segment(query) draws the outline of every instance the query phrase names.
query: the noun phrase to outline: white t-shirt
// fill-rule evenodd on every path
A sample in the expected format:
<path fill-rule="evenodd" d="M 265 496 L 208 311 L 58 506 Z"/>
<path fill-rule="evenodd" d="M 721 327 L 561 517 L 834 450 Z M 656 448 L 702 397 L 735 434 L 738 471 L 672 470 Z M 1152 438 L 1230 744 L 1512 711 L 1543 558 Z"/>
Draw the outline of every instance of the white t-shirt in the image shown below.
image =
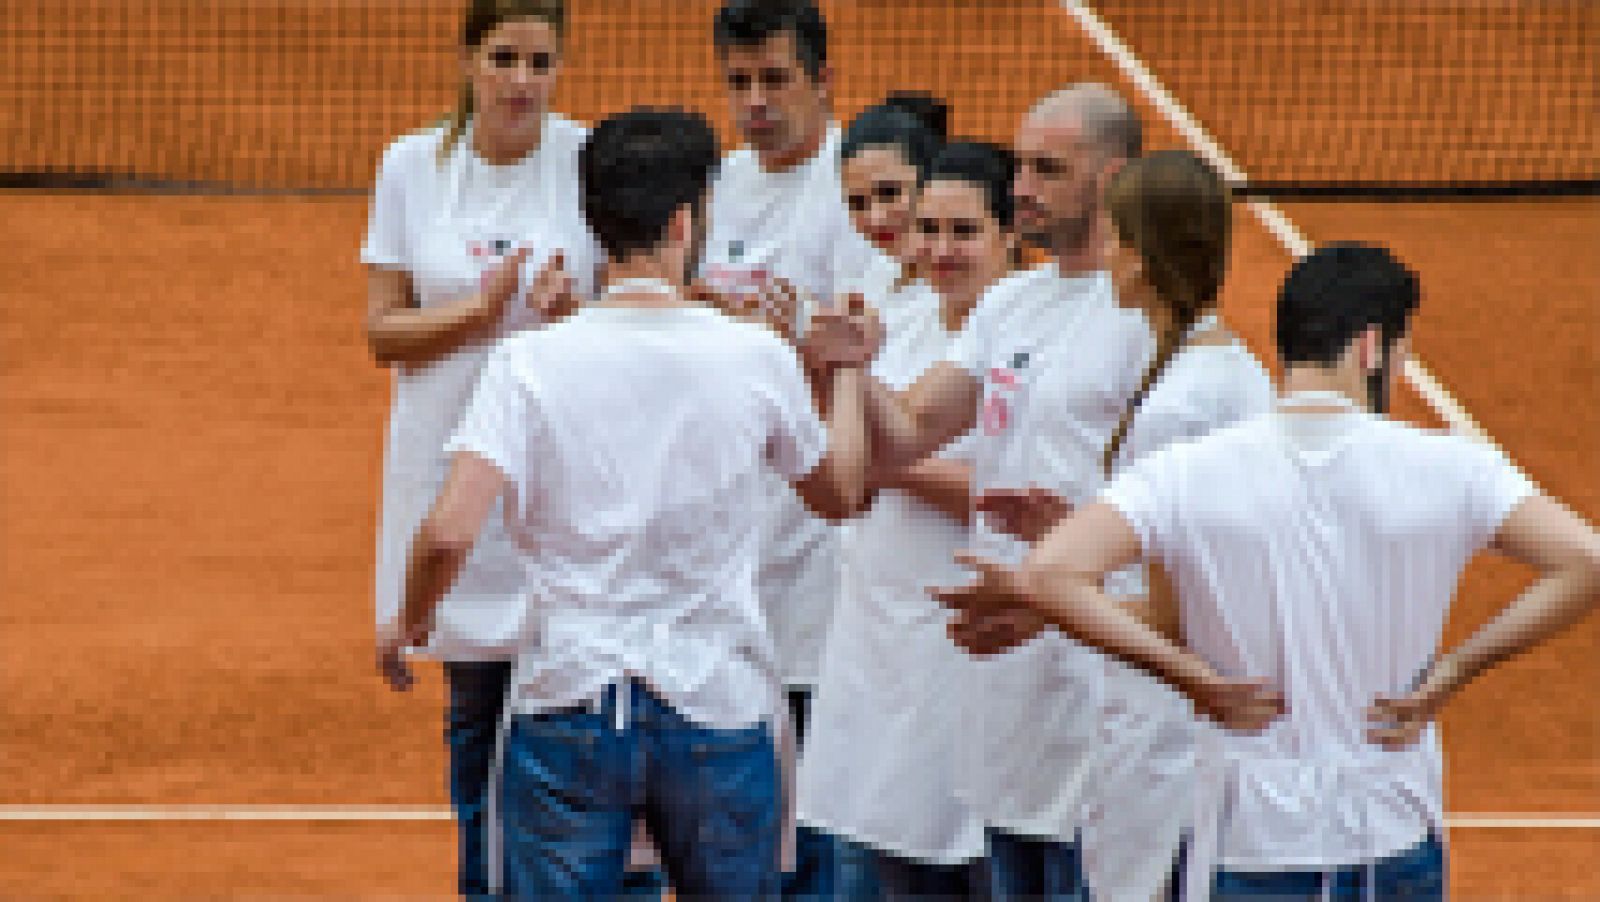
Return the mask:
<path fill-rule="evenodd" d="M 948 358 L 984 382 L 984 402 L 972 447 L 975 491 L 1041 485 L 1076 505 L 1103 485 L 1101 462 L 1105 447 L 1153 351 L 1153 340 L 1143 316 L 1115 305 L 1109 277 L 1102 273 L 1066 278 L 1050 264 L 1001 282 L 982 299 Z M 1071 840 L 1078 834 L 1083 791 L 1101 747 L 1098 722 L 1104 667 L 1102 656 L 1050 630 L 1017 650 L 985 659 L 967 658 L 963 686 L 966 719 L 958 759 L 959 791 L 994 826 L 1027 836 Z M 1026 545 L 991 529 L 981 516 L 973 528 L 973 545 L 980 554 L 1014 562 L 1022 558 Z"/>
<path fill-rule="evenodd" d="M 799 320 L 803 329 L 818 302 L 830 302 L 851 279 L 867 271 L 875 250 L 853 229 L 843 197 L 838 158 L 839 129 L 832 125 L 818 152 L 809 160 L 783 171 L 764 171 L 755 152 L 747 147 L 734 150 L 725 157 L 711 192 L 708 238 L 701 272 L 710 285 L 730 292 L 749 288 L 759 277 L 779 277 L 791 283 L 801 294 Z M 814 684 L 829 617 L 838 591 L 837 528 L 808 511 L 781 478 L 769 478 L 768 518 L 764 526 L 759 592 L 771 615 L 785 681 L 798 686 Z"/>
<path fill-rule="evenodd" d="M 368 265 L 408 272 L 421 308 L 448 305 L 477 292 L 481 277 L 513 243 L 532 247 L 524 267 L 524 287 L 556 248 L 561 250 L 584 298 L 593 292 L 601 254 L 578 206 L 577 155 L 588 132 L 560 115 L 547 116 L 540 146 L 520 162 L 501 166 L 490 165 L 472 151 L 470 129 L 443 163 L 436 156 L 446 130 L 434 128 L 406 135 L 389 146 L 383 157 L 373 195 L 362 261 Z M 490 346 L 476 342 L 419 369 L 397 366 L 386 441 L 376 578 L 376 616 L 380 631 L 392 627 L 400 611 L 409 544 L 441 487 L 448 464 L 443 448 L 466 403 Z M 430 649 L 446 659 L 479 660 L 514 656 L 524 578 L 514 549 L 498 521 L 487 530 L 442 605 Z M 510 305 L 500 335 L 538 325 L 518 300 Z"/>
<path fill-rule="evenodd" d="M 984 854 L 983 822 L 955 795 L 951 744 L 957 725 L 949 706 L 950 682 L 961 652 L 948 640 L 945 611 L 928 595 L 929 587 L 960 584 L 964 576 L 952 555 L 965 544 L 966 526 L 908 493 L 884 489 L 869 512 L 849 524 L 843 535 L 843 588 L 830 627 L 798 781 L 799 820 L 833 834 L 926 863 L 955 864 Z M 916 282 L 892 293 L 874 293 L 867 299 L 884 312 L 887 339 L 871 370 L 875 376 L 897 391 L 907 389 L 925 369 L 942 359 L 954 336 L 945 329 L 940 298 L 926 283 Z M 938 456 L 962 458 L 964 438 L 944 448 Z"/>
<path fill-rule="evenodd" d="M 1164 684 L 1116 660 L 1107 657 L 1101 727 L 1106 753 L 1087 794 L 1082 837 L 1084 870 L 1092 892 L 1099 898 L 1153 899 L 1169 877 L 1182 835 L 1192 822 L 1195 787 L 1194 713 L 1186 701 Z M 1225 344 L 1187 345 L 1173 357 L 1138 409 L 1118 457 L 1116 471 L 1167 445 L 1199 437 L 1270 410 L 1276 394 L 1268 373 L 1242 343 L 1233 340 Z M 1133 567 L 1107 578 L 1106 590 L 1113 595 L 1140 596 L 1145 592 L 1143 567 Z M 1195 337 L 1216 326 L 1216 317 L 1205 317 L 1192 332 Z"/>
<path fill-rule="evenodd" d="M 556 325 L 508 339 L 494 352 L 450 449 L 472 451 L 497 465 L 509 481 L 507 525 L 525 563 L 531 635 L 513 676 L 516 711 L 528 713 L 598 700 L 605 686 L 631 676 L 641 678 L 688 719 L 715 728 L 735 728 L 781 716 L 769 629 L 753 586 L 763 477 L 769 469 L 796 480 L 814 469 L 826 449 L 826 435 L 793 349 L 768 329 L 731 320 L 707 308 L 644 309 L 594 306 Z"/>
<path fill-rule="evenodd" d="M 1354 411 L 1331 414 L 1299 412 L 1280 408 L 1193 442 L 1173 444 L 1132 465 L 1102 495 L 1123 514 L 1139 537 L 1145 554 L 1166 566 L 1179 592 L 1186 644 L 1225 675 L 1265 678 L 1285 692 L 1289 713 L 1256 737 L 1203 729 L 1200 772 L 1212 799 L 1197 826 L 1197 867 L 1209 862 L 1219 819 L 1221 863 L 1232 870 L 1267 870 L 1356 864 L 1391 855 L 1421 841 L 1432 828 L 1442 839 L 1442 755 L 1433 729 L 1410 750 L 1387 752 L 1365 741 L 1365 710 L 1376 696 L 1404 693 L 1434 654 L 1459 576 L 1473 554 L 1491 542 L 1508 513 L 1537 490 L 1492 447 Z"/>

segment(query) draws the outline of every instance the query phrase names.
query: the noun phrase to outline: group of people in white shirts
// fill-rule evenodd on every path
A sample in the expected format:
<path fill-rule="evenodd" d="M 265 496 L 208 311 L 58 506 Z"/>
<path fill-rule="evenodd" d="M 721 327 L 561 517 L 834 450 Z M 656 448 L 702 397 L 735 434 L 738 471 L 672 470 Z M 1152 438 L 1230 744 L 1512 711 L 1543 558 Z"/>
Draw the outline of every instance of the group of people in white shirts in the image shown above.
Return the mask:
<path fill-rule="evenodd" d="M 1076 83 L 1028 111 L 1010 148 L 947 138 L 943 105 L 926 95 L 894 94 L 842 128 L 832 123 L 825 23 L 812 0 L 727 0 L 710 27 L 742 146 L 718 160 L 716 135 L 697 113 L 639 108 L 587 128 L 549 111 L 567 27 L 561 0 L 473 0 L 462 31 L 462 104 L 444 124 L 399 138 L 382 158 L 362 258 L 370 270 L 369 344 L 397 377 L 386 448 L 377 576 L 380 672 L 398 689 L 413 682 L 406 655 L 419 649 L 445 662 L 451 797 L 459 818 L 461 894 L 536 898 L 660 896 L 660 872 L 679 898 L 1443 898 L 1442 756 L 1432 721 L 1440 707 L 1483 671 L 1584 617 L 1600 588 L 1600 538 L 1487 445 L 1390 421 L 1382 410 L 1420 298 L 1416 277 L 1380 247 L 1328 244 L 1293 265 L 1276 310 L 1279 385 L 1215 315 L 1228 260 L 1232 199 L 1220 176 L 1192 153 L 1143 150 L 1138 116 L 1110 87 Z M 1463 645 L 1441 650 L 1442 624 L 1463 566 L 1486 547 L 1533 564 L 1541 578 Z"/>

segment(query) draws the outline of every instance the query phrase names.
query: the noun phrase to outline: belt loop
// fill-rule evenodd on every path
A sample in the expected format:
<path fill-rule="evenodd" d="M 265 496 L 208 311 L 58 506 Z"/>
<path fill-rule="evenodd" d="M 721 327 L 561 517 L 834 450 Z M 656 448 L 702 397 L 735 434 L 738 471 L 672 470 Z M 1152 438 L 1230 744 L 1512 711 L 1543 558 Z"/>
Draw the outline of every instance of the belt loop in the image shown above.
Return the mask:
<path fill-rule="evenodd" d="M 632 698 L 632 684 L 631 679 L 624 678 L 620 683 L 613 684 L 615 689 L 614 698 L 614 729 L 619 733 L 626 731 Z"/>

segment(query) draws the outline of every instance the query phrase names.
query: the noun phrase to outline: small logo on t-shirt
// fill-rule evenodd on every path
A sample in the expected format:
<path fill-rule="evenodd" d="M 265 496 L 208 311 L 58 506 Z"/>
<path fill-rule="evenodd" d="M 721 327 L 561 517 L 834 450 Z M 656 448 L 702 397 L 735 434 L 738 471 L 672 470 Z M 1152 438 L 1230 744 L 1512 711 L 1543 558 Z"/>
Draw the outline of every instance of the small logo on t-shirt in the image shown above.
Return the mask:
<path fill-rule="evenodd" d="M 745 243 L 741 240 L 734 240 L 729 243 L 728 250 L 729 260 L 737 262 L 742 258 L 746 250 Z"/>
<path fill-rule="evenodd" d="M 467 242 L 468 253 L 472 258 L 480 260 L 491 257 L 502 257 L 509 253 L 515 246 L 514 239 L 507 237 L 494 237 L 487 240 L 472 239 Z"/>
<path fill-rule="evenodd" d="M 1025 368 L 1029 360 L 1030 354 L 1026 351 L 1018 351 L 1014 356 L 1011 365 L 1011 370 L 1019 370 Z"/>
<path fill-rule="evenodd" d="M 1015 357 L 1011 368 L 993 367 L 989 371 L 988 390 L 982 406 L 981 419 L 985 435 L 996 436 L 1005 432 L 1009 426 L 1012 418 L 1012 398 L 1021 387 L 1016 370 L 1026 363 L 1027 356 L 1025 352 Z"/>

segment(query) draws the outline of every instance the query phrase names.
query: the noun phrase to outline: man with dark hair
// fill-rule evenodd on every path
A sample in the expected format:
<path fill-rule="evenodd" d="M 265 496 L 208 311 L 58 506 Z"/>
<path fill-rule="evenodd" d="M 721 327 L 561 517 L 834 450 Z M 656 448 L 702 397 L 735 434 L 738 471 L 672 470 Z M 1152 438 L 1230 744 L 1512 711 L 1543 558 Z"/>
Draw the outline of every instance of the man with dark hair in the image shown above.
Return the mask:
<path fill-rule="evenodd" d="M 526 562 L 528 618 L 503 731 L 503 777 L 497 798 L 513 885 L 530 898 L 613 898 L 620 889 L 636 816 L 647 822 L 675 890 L 685 898 L 763 898 L 777 893 L 781 814 L 776 727 L 786 719 L 771 637 L 752 582 L 765 473 L 782 473 L 805 503 L 825 516 L 842 516 L 859 498 L 863 473 L 849 465 L 865 440 L 863 414 L 848 388 L 858 369 L 835 374 L 829 431 L 818 419 L 811 390 L 792 347 L 766 327 L 736 321 L 685 297 L 703 232 L 705 197 L 716 160 L 716 140 L 703 117 L 678 111 L 637 110 L 607 119 L 594 129 L 580 154 L 583 211 L 609 259 L 605 294 L 564 321 L 508 339 L 493 352 L 450 447 L 452 466 L 441 493 L 413 542 L 401 635 L 383 651 L 379 664 L 397 688 L 410 685 L 401 650 L 427 637 L 433 611 L 492 511 L 500 510 Z"/>
<path fill-rule="evenodd" d="M 711 194 L 711 227 L 702 276 L 709 287 L 725 295 L 782 298 L 776 317 L 802 332 L 819 305 L 831 303 L 874 257 L 874 250 L 852 227 L 839 175 L 839 128 L 831 121 L 832 72 L 828 64 L 826 23 L 813 0 L 727 0 L 714 17 L 712 35 L 734 122 L 745 145 L 726 155 Z M 757 585 L 776 635 L 781 673 L 802 738 L 839 582 L 838 530 L 808 514 L 781 479 L 770 481 Z M 866 858 L 804 823 L 797 837 L 795 872 L 786 880 L 785 895 L 830 898 L 851 895 L 864 877 Z"/>
<path fill-rule="evenodd" d="M 991 652 L 1019 639 L 1006 614 L 1031 609 L 1079 640 L 1133 663 L 1170 683 L 1228 731 L 1201 730 L 1201 796 L 1185 897 L 1441 900 L 1445 894 L 1442 753 L 1431 722 L 1444 704 L 1478 675 L 1579 622 L 1600 601 L 1600 536 L 1574 512 L 1546 495 L 1490 445 L 1389 420 L 1376 410 L 1407 350 L 1409 323 L 1419 297 L 1416 276 L 1380 247 L 1335 243 L 1298 261 L 1279 294 L 1276 331 L 1285 374 L 1277 410 L 1192 442 L 1168 446 L 1126 469 L 1099 497 L 1057 525 L 1016 570 L 971 557 L 980 581 L 938 595 L 961 613 L 951 632 L 971 650 Z M 1441 652 L 1442 631 L 1461 572 L 1486 547 L 1535 567 L 1542 578 L 1465 642 Z M 1102 595 L 1101 577 L 1143 558 L 1163 565 L 1175 581 L 1183 647 L 1173 645 Z"/>

